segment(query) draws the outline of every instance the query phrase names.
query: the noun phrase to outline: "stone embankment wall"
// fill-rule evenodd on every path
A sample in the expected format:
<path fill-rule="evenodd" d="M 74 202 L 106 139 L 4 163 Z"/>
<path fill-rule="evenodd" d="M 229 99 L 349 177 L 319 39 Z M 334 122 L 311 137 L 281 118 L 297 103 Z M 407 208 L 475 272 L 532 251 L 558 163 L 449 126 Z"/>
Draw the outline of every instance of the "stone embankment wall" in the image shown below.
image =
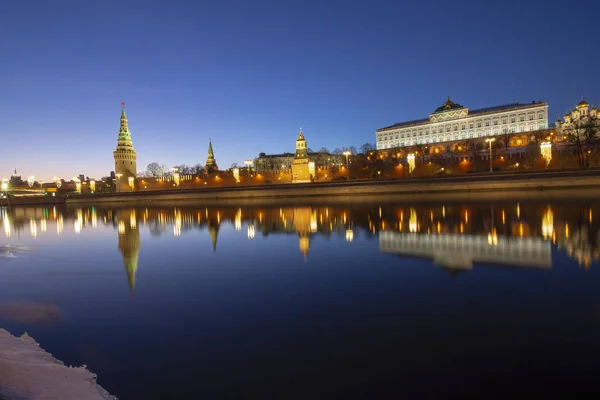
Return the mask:
<path fill-rule="evenodd" d="M 249 187 L 210 188 L 153 191 L 133 193 L 110 194 L 101 196 L 72 196 L 67 199 L 67 203 L 117 203 L 142 204 L 181 201 L 217 201 L 222 204 L 251 200 L 286 200 L 335 198 L 345 201 L 381 200 L 382 196 L 405 199 L 411 197 L 428 200 L 441 201 L 452 198 L 470 198 L 475 197 L 501 200 L 509 197 L 516 198 L 550 197 L 561 192 L 570 196 L 581 196 L 600 192 L 600 171 L 587 171 L 547 172 L 504 174 L 492 175 L 488 174 L 454 177 L 419 178 L 396 180 L 355 181 L 335 183 L 320 183 L 272 186 L 268 185 Z"/>

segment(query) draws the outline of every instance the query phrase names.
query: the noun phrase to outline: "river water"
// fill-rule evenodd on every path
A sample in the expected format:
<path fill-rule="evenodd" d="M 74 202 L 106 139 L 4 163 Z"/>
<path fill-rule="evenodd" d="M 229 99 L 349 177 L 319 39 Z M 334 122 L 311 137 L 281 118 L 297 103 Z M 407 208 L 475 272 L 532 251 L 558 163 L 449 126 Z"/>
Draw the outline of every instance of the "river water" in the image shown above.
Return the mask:
<path fill-rule="evenodd" d="M 490 204 L 318 204 L 311 206 L 123 208 L 97 207 L 69 208 L 1 208 L 4 234 L 0 243 L 0 326 L 15 334 L 30 333 L 42 347 L 69 365 L 87 365 L 104 388 L 121 399 L 245 398 L 304 399 L 310 398 L 459 397 L 471 394 L 487 395 L 504 391 L 539 393 L 600 392 L 596 371 L 600 370 L 600 224 L 600 206 L 596 203 L 506 203 Z"/>

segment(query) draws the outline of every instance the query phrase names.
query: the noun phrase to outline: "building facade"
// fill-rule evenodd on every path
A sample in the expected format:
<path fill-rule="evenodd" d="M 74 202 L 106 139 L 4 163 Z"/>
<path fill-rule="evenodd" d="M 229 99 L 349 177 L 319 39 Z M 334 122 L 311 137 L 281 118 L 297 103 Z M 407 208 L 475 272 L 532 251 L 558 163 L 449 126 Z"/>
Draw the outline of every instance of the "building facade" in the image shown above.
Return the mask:
<path fill-rule="evenodd" d="M 306 141 L 303 135 L 302 130 L 300 130 L 298 137 L 296 141 L 296 150 L 294 158 L 292 162 L 292 183 L 307 183 L 312 181 L 311 176 L 309 165 L 309 161 L 307 148 Z"/>
<path fill-rule="evenodd" d="M 119 192 L 133 191 L 135 188 L 135 179 L 137 175 L 137 168 L 136 164 L 137 160 L 137 155 L 132 144 L 131 134 L 128 127 L 128 122 L 124 107 L 124 103 L 122 103 L 122 111 L 120 121 L 120 128 L 118 134 L 118 138 L 116 150 L 113 153 L 115 163 L 116 189 Z"/>
<path fill-rule="evenodd" d="M 524 133 L 548 129 L 548 104 L 540 101 L 529 104 L 516 103 L 473 110 L 454 102 L 448 97 L 447 101 L 439 107 L 427 118 L 399 123 L 376 130 L 376 146 L 377 150 L 432 144 L 487 137 L 510 133 Z"/>

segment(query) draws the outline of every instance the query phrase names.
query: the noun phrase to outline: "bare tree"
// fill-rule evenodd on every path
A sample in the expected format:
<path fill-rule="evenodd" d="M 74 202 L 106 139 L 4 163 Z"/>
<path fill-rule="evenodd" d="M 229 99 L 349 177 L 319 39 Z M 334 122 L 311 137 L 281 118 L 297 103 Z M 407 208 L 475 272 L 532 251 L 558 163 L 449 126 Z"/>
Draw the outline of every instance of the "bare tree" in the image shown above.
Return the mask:
<path fill-rule="evenodd" d="M 361 153 L 365 154 L 366 155 L 371 152 L 376 150 L 376 146 L 374 144 L 370 143 L 364 143 L 360 148 Z"/>
<path fill-rule="evenodd" d="M 204 171 L 204 166 L 200 165 L 202 164 L 197 164 L 192 167 L 191 168 L 191 173 L 195 175 L 203 175 Z"/>
<path fill-rule="evenodd" d="M 147 176 L 152 177 L 158 177 L 164 175 L 166 171 L 166 166 L 162 165 L 157 162 L 153 162 L 147 165 Z"/>
<path fill-rule="evenodd" d="M 567 137 L 567 141 L 578 157 L 578 164 L 580 168 L 587 168 L 589 164 L 588 155 L 592 148 L 596 143 L 598 139 L 598 134 L 600 130 L 600 122 L 597 117 L 586 115 L 569 123 L 564 129 L 563 132 Z"/>
<path fill-rule="evenodd" d="M 350 151 L 350 152 L 352 155 L 356 155 L 357 154 L 357 150 L 355 146 L 349 146 L 347 150 Z"/>

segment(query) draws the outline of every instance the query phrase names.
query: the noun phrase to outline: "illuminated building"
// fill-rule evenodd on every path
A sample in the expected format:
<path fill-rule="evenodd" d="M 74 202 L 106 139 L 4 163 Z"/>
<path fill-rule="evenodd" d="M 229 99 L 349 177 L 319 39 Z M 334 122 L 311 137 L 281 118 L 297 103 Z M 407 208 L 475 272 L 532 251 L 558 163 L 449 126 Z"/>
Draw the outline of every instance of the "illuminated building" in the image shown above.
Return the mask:
<path fill-rule="evenodd" d="M 212 142 L 210 138 L 209 140 L 209 144 L 207 158 L 205 168 L 207 172 L 219 171 L 218 170 L 218 166 L 215 159 L 213 150 L 212 146 Z"/>
<path fill-rule="evenodd" d="M 129 192 L 135 190 L 129 183 L 129 178 L 135 178 L 137 175 L 137 168 L 136 163 L 137 159 L 137 155 L 134 150 L 131 138 L 131 134 L 128 127 L 128 121 L 125 113 L 124 104 L 122 102 L 122 111 L 120 121 L 120 128 L 118 134 L 118 140 L 116 149 L 113 153 L 115 164 L 115 175 L 118 177 L 117 182 L 117 192 Z"/>
<path fill-rule="evenodd" d="M 292 162 L 292 183 L 306 183 L 311 182 L 311 177 L 309 167 L 309 162 L 306 141 L 304 137 L 301 128 L 298 137 L 296 141 L 296 150 L 294 158 Z"/>
<path fill-rule="evenodd" d="M 487 137 L 513 133 L 523 133 L 546 129 L 548 128 L 548 103 L 534 102 L 530 104 L 524 104 L 516 103 L 493 107 L 471 110 L 449 99 L 427 118 L 399 123 L 376 130 L 376 146 L 377 150 L 399 147 L 444 143 L 461 140 Z"/>

